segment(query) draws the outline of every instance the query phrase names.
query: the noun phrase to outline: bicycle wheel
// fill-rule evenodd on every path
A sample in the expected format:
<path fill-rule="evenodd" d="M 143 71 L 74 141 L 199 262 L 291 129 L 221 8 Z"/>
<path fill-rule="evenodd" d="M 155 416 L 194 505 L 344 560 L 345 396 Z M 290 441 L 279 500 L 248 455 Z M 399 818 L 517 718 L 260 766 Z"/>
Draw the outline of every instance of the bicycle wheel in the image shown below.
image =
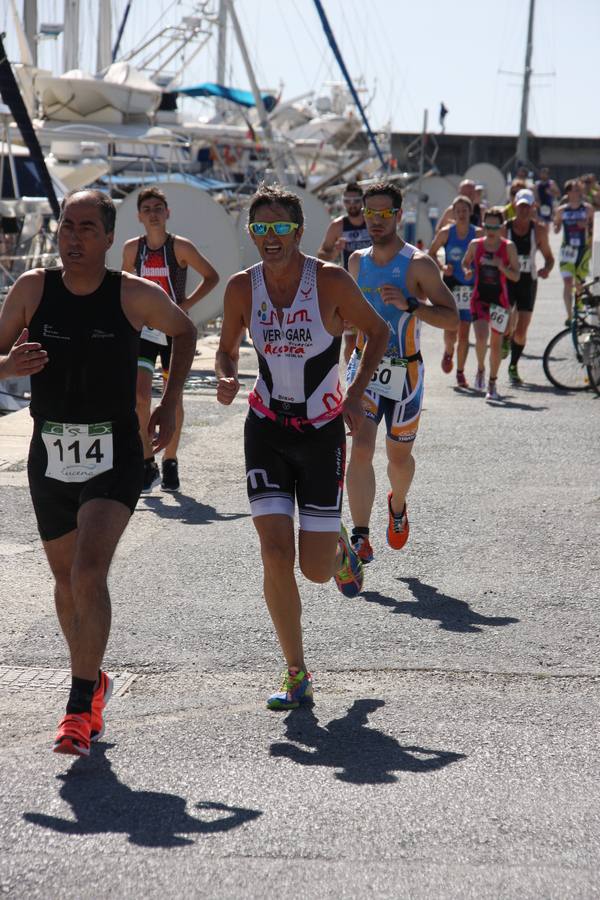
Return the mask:
<path fill-rule="evenodd" d="M 595 329 L 592 334 L 587 344 L 585 352 L 586 366 L 590 387 L 600 396 L 600 329 Z"/>
<path fill-rule="evenodd" d="M 563 390 L 576 391 L 586 390 L 590 387 L 590 383 L 587 368 L 583 361 L 583 357 L 579 348 L 574 345 L 571 328 L 565 328 L 551 340 L 544 351 L 543 360 L 543 366 L 546 377 L 556 387 Z M 579 334 L 584 333 L 582 328 Z"/>

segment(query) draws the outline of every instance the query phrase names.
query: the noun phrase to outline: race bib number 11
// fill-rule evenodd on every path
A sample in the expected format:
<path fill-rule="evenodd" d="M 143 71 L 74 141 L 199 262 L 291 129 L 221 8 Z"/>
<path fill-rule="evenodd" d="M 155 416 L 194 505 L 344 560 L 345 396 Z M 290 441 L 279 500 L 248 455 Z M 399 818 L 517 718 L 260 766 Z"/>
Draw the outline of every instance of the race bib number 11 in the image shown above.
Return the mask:
<path fill-rule="evenodd" d="M 45 476 L 67 483 L 84 482 L 113 468 L 113 438 L 111 422 L 92 424 L 57 423 L 45 421 L 43 425 L 41 436 L 47 452 L 48 461 Z"/>

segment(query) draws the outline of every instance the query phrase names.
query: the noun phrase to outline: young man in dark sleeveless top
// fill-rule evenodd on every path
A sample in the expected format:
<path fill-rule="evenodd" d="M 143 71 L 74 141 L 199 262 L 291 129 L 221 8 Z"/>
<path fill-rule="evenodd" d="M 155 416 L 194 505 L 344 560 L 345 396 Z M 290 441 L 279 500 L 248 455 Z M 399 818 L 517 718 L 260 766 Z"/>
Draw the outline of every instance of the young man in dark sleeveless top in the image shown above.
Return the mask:
<path fill-rule="evenodd" d="M 124 244 L 122 267 L 124 271 L 133 273 L 160 285 L 177 305 L 187 313 L 213 289 L 219 281 L 219 274 L 189 239 L 168 233 L 166 226 L 170 215 L 166 195 L 155 186 L 141 189 L 137 199 L 138 217 L 145 230 L 145 235 L 128 241 Z M 137 411 L 144 448 L 144 479 L 143 492 L 151 491 L 161 478 L 150 444 L 145 435 L 145 427 L 150 417 L 153 374 L 157 357 L 160 356 L 164 381 L 168 378 L 171 347 L 170 338 L 158 330 L 144 328 L 140 341 L 137 387 Z M 177 454 L 184 418 L 183 397 L 178 404 L 176 430 L 163 455 L 161 488 L 167 491 L 176 491 L 180 489 Z M 186 296 L 186 282 L 188 266 L 200 274 L 202 281 L 190 295 Z"/>
<path fill-rule="evenodd" d="M 554 258 L 549 244 L 547 227 L 543 222 L 534 220 L 535 208 L 535 196 L 532 190 L 526 188 L 517 193 L 514 202 L 516 215 L 506 223 L 506 237 L 514 243 L 518 257 L 519 269 L 519 281 L 508 281 L 509 300 L 512 308 L 509 324 L 511 355 L 508 371 L 510 382 L 517 387 L 523 383 L 517 367 L 526 344 L 528 330 L 532 317 L 536 298 L 538 277 L 544 279 L 548 277 L 554 265 Z M 544 259 L 544 266 L 538 270 L 536 266 L 536 253 L 539 249 Z"/>
<path fill-rule="evenodd" d="M 85 190 L 72 193 L 63 202 L 58 231 L 58 246 L 63 268 L 52 270 L 35 269 L 22 275 L 9 292 L 0 314 L 0 353 L 0 377 L 31 375 L 31 407 L 34 426 L 28 461 L 29 484 L 40 535 L 55 582 L 55 606 L 71 657 L 72 685 L 66 711 L 53 746 L 56 752 L 87 756 L 104 729 L 103 710 L 112 690 L 112 681 L 100 668 L 109 634 L 111 609 L 106 580 L 115 549 L 136 505 L 142 485 L 143 456 L 135 408 L 136 371 L 140 329 L 146 324 L 174 337 L 170 377 L 163 397 L 147 425 L 156 451 L 167 445 L 175 430 L 177 402 L 194 355 L 196 330 L 186 315 L 159 288 L 136 277 L 105 269 L 105 254 L 114 241 L 115 206 L 108 196 L 99 191 Z"/>
<path fill-rule="evenodd" d="M 350 182 L 345 187 L 343 197 L 345 214 L 336 218 L 330 223 L 318 252 L 318 257 L 324 261 L 337 262 L 341 256 L 343 266 L 347 271 L 349 258 L 355 250 L 371 246 L 371 241 L 362 211 L 363 201 L 363 191 L 357 182 Z M 344 357 L 347 362 L 356 345 L 356 338 L 357 332 L 352 323 L 345 323 L 344 338 Z"/>
<path fill-rule="evenodd" d="M 233 276 L 225 293 L 222 333 L 216 360 L 217 401 L 229 406 L 239 391 L 238 368 L 239 344 L 248 327 L 258 356 L 259 374 L 252 394 L 245 429 L 247 487 L 254 524 L 259 535 L 264 571 L 264 595 L 287 664 L 280 689 L 267 699 L 269 709 L 291 709 L 312 698 L 312 679 L 305 662 L 301 626 L 301 602 L 294 571 L 295 555 L 294 513 L 297 500 L 300 523 L 298 549 L 300 569 L 309 580 L 322 584 L 333 577 L 344 596 L 355 596 L 362 589 L 362 566 L 340 521 L 345 469 L 345 422 L 350 434 L 357 434 L 365 421 L 361 397 L 387 345 L 388 327 L 364 299 L 351 277 L 341 268 L 304 255 L 299 248 L 304 224 L 302 205 L 296 195 L 278 188 L 262 187 L 253 198 L 249 210 L 249 230 L 263 262 Z M 355 376 L 344 397 L 339 380 L 339 355 L 344 320 L 352 321 L 367 335 L 367 342 Z"/>

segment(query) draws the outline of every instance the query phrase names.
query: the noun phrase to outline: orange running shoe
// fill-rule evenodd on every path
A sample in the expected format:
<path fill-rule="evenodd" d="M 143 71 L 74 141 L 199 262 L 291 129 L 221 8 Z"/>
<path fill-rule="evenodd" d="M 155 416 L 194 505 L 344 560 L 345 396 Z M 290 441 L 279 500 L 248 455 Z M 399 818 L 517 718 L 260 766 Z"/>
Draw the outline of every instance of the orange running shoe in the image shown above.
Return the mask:
<path fill-rule="evenodd" d="M 406 502 L 401 514 L 394 514 L 391 507 L 392 492 L 388 492 L 388 504 L 389 522 L 386 534 L 387 542 L 390 547 L 396 550 L 402 549 L 408 540 L 410 528 L 407 515 Z"/>
<path fill-rule="evenodd" d="M 59 724 L 58 732 L 53 747 L 53 752 L 81 756 L 89 756 L 90 752 L 91 728 L 91 715 L 87 713 L 80 713 L 76 714 L 66 714 Z"/>
<path fill-rule="evenodd" d="M 104 735 L 105 727 L 103 712 L 112 694 L 113 688 L 113 681 L 105 672 L 101 671 L 100 673 L 98 686 L 94 692 L 92 700 L 91 715 L 91 740 L 95 742 L 99 740 Z"/>

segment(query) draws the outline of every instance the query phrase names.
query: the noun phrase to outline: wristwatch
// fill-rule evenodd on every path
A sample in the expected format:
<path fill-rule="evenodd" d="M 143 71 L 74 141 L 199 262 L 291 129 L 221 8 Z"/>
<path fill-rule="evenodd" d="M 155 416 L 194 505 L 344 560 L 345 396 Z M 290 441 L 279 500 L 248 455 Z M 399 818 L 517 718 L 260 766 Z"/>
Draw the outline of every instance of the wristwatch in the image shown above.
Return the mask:
<path fill-rule="evenodd" d="M 420 305 L 419 301 L 415 298 L 411 296 L 406 298 L 407 306 L 407 310 L 409 314 L 413 314 Z"/>

